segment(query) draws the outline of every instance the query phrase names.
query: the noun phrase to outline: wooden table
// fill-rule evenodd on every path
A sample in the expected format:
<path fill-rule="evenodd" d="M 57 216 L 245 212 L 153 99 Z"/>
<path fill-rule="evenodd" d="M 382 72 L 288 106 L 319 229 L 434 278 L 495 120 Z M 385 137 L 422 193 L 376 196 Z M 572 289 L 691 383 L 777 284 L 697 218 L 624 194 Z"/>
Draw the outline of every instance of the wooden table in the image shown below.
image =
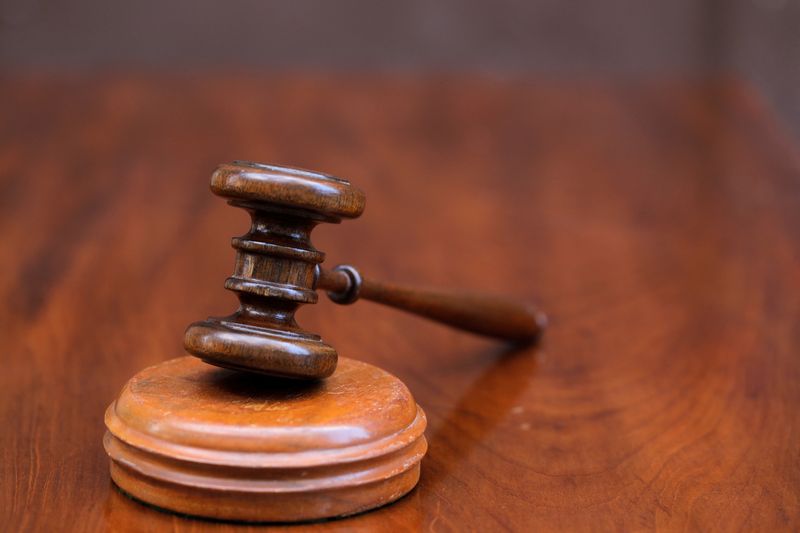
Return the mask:
<path fill-rule="evenodd" d="M 551 326 L 539 348 L 516 351 L 368 303 L 340 308 L 325 300 L 300 312 L 300 321 L 347 355 L 383 366 L 405 381 L 429 416 L 429 451 L 418 488 L 393 506 L 344 520 L 308 525 L 309 529 L 420 530 L 797 530 L 800 519 L 800 160 L 757 97 L 740 84 L 542 84 L 524 80 L 210 76 L 5 77 L 0 83 L 0 339 L 3 343 L 0 376 L 0 523 L 11 531 L 102 530 L 235 530 L 248 528 L 169 515 L 126 498 L 112 486 L 101 441 L 104 409 L 128 378 L 145 366 L 182 354 L 182 329 L 191 321 L 231 311 L 235 299 L 221 287 L 234 262 L 228 239 L 247 230 L 245 215 L 208 193 L 208 178 L 218 162 L 241 159 L 292 164 L 346 176 L 368 194 L 363 219 L 317 230 L 315 242 L 332 264 L 348 261 L 379 279 L 517 293 L 539 302 L 551 315 Z"/>

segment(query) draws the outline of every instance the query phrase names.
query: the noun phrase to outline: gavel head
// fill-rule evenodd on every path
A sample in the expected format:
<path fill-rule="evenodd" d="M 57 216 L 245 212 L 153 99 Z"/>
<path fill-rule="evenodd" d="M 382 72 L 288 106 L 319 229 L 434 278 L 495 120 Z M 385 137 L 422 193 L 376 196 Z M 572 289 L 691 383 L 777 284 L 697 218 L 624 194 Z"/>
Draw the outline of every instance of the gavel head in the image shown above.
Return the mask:
<path fill-rule="evenodd" d="M 365 195 L 346 180 L 325 174 L 292 168 L 238 161 L 220 166 L 212 176 L 211 188 L 214 193 L 227 199 L 230 205 L 245 209 L 251 214 L 252 224 L 248 233 L 231 241 L 236 253 L 234 274 L 225 281 L 225 287 L 237 293 L 241 307 L 231 315 L 193 323 L 186 330 L 184 344 L 187 351 L 211 364 L 235 369 L 303 379 L 325 378 L 336 369 L 337 352 L 317 335 L 301 330 L 293 316 L 301 304 L 317 302 L 315 286 L 324 254 L 312 247 L 309 234 L 317 224 L 323 222 L 339 223 L 342 218 L 356 218 L 363 212 Z"/>

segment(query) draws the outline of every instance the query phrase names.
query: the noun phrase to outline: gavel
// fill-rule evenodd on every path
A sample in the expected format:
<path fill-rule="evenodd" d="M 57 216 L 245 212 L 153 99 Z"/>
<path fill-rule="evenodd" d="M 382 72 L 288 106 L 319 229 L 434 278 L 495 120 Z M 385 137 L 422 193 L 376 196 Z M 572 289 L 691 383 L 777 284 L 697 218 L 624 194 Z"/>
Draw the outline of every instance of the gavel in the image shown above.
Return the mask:
<path fill-rule="evenodd" d="M 234 274 L 225 281 L 225 288 L 237 292 L 240 307 L 231 315 L 193 323 L 185 330 L 184 345 L 188 352 L 213 365 L 244 371 L 300 379 L 320 379 L 330 376 L 336 368 L 338 353 L 320 337 L 299 327 L 293 316 L 300 305 L 318 302 L 317 289 L 325 290 L 333 303 L 348 304 L 363 299 L 387 305 L 471 332 L 516 343 L 533 342 L 547 323 L 545 315 L 528 304 L 497 296 L 468 292 L 429 291 L 374 281 L 364 277 L 353 266 L 341 265 L 329 270 L 320 267 L 326 255 L 311 245 L 310 233 L 318 223 L 338 223 L 344 218 L 356 218 L 363 212 L 366 195 L 345 179 L 317 172 L 288 167 L 240 161 L 218 166 L 211 179 L 211 191 L 227 200 L 230 205 L 245 209 L 251 216 L 252 224 L 247 234 L 231 239 L 236 252 Z"/>

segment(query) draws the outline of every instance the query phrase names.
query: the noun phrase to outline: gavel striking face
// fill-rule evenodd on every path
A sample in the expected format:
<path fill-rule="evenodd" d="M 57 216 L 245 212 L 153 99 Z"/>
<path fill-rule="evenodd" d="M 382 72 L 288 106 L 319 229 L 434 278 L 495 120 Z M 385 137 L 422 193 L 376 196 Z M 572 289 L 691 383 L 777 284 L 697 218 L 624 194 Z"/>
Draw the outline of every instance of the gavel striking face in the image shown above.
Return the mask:
<path fill-rule="evenodd" d="M 364 279 L 355 268 L 345 265 L 329 270 L 321 269 L 325 254 L 313 248 L 310 239 L 311 230 L 321 222 L 339 223 L 341 219 L 358 217 L 364 209 L 365 194 L 343 179 L 311 171 L 247 162 L 222 164 L 212 176 L 211 189 L 234 206 L 244 208 L 251 214 L 252 224 L 248 233 L 231 241 L 236 253 L 234 274 L 226 280 L 225 287 L 237 293 L 241 306 L 232 315 L 191 324 L 186 331 L 184 342 L 187 351 L 214 365 L 240 370 L 301 379 L 318 379 L 330 376 L 336 368 L 337 352 L 317 335 L 303 330 L 296 323 L 294 315 L 299 305 L 317 302 L 317 289 L 325 289 L 333 302 L 348 304 L 362 298 L 392 306 L 476 333 L 516 342 L 530 342 L 538 336 L 546 321 L 545 316 L 528 305 L 503 298 L 466 292 L 451 293 L 419 290 Z"/>

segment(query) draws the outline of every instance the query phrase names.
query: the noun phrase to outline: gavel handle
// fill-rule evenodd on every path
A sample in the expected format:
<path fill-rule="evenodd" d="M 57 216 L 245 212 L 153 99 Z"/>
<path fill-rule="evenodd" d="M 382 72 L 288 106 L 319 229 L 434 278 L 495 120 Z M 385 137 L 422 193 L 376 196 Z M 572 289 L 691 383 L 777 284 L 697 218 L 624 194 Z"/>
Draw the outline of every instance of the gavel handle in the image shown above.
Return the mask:
<path fill-rule="evenodd" d="M 340 265 L 331 270 L 320 269 L 316 287 L 325 290 L 335 303 L 350 304 L 361 298 L 396 308 L 471 332 L 514 342 L 528 342 L 536 339 L 547 323 L 546 315 L 529 304 L 497 296 L 466 292 L 448 292 L 417 289 L 364 279 L 354 267 L 347 265 Z"/>

